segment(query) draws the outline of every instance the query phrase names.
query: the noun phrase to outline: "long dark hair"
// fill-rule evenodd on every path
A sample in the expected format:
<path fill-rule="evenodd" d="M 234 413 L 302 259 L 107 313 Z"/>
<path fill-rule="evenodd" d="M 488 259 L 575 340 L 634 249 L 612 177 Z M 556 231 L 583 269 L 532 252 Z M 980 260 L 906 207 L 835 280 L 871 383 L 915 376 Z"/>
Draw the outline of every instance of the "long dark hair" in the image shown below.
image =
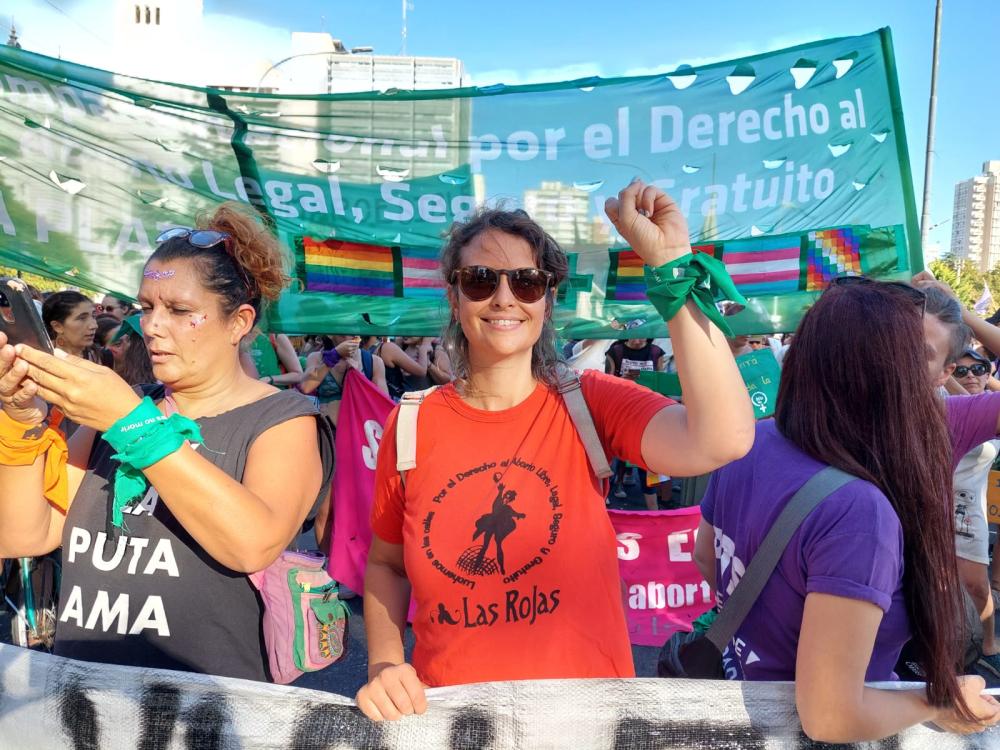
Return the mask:
<path fill-rule="evenodd" d="M 918 659 L 926 677 L 927 700 L 936 707 L 954 706 L 967 713 L 956 678 L 961 608 L 960 589 L 954 543 L 954 518 L 951 509 L 951 445 L 943 404 L 935 394 L 927 369 L 921 311 L 913 296 L 889 284 L 869 282 L 830 287 L 804 316 L 784 360 L 775 416 L 779 431 L 808 455 L 874 484 L 886 495 L 901 523 L 904 542 L 904 594 Z"/>
<path fill-rule="evenodd" d="M 447 242 L 441 253 L 440 268 L 446 284 L 450 282 L 454 271 L 461 267 L 461 252 L 477 236 L 490 230 L 495 230 L 524 239 L 532 249 L 536 266 L 554 274 L 553 284 L 546 296 L 546 316 L 541 334 L 532 351 L 532 374 L 538 380 L 554 386 L 558 383 L 558 365 L 561 361 L 556 344 L 556 335 L 551 319 L 556 289 L 568 274 L 568 258 L 555 240 L 523 210 L 510 211 L 496 208 L 486 208 L 472 215 L 466 222 L 455 222 L 449 230 Z M 455 374 L 459 378 L 468 378 L 468 343 L 456 314 L 452 316 L 442 338 Z"/>
<path fill-rule="evenodd" d="M 71 290 L 64 290 L 52 294 L 43 302 L 42 311 L 43 320 L 50 338 L 54 341 L 57 335 L 52 326 L 52 322 L 64 323 L 78 305 L 85 302 L 92 304 L 91 300 L 79 292 Z"/>
<path fill-rule="evenodd" d="M 158 382 L 153 372 L 152 365 L 144 339 L 132 332 L 124 335 L 124 346 L 120 361 L 115 368 L 120 377 L 130 385 L 151 384 Z"/>

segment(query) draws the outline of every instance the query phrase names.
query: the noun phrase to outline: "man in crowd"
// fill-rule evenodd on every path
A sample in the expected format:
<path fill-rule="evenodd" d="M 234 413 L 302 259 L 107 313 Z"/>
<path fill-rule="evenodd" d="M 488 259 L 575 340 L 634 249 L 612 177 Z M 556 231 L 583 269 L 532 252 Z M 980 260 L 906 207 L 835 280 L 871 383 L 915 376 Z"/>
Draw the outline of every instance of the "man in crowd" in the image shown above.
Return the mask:
<path fill-rule="evenodd" d="M 107 294 L 103 299 L 99 307 L 99 312 L 114 317 L 117 321 L 121 322 L 124 318 L 132 309 L 132 305 L 128 302 L 119 298 Z"/>

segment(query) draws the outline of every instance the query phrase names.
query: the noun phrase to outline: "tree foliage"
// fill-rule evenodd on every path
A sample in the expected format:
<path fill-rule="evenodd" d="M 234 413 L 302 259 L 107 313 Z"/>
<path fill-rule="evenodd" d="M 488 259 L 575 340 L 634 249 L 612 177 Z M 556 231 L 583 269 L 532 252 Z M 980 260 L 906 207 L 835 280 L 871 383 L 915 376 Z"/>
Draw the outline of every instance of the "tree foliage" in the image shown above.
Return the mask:
<path fill-rule="evenodd" d="M 951 255 L 929 262 L 928 268 L 937 279 L 948 284 L 955 292 L 963 304 L 970 309 L 978 302 L 984 292 L 984 286 L 989 288 L 994 300 L 998 299 L 996 295 L 1000 290 L 1000 266 L 984 274 L 975 264 L 956 259 Z M 987 314 L 992 313 L 997 307 L 995 301 L 990 307 Z"/>

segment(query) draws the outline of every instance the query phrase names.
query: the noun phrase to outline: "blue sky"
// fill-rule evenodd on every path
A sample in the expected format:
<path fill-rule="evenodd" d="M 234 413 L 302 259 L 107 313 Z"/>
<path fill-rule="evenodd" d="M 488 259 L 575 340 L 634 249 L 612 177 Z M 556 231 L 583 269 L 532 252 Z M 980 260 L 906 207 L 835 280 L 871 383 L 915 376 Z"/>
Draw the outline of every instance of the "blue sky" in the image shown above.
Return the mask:
<path fill-rule="evenodd" d="M 862 34 L 884 26 L 892 27 L 919 213 L 923 172 L 935 0 L 839 0 L 835 4 L 787 0 L 717 0 L 701 3 L 636 0 L 626 3 L 555 0 L 506 0 L 502 3 L 449 0 L 413 0 L 408 16 L 407 54 L 459 57 L 476 84 L 538 82 L 597 74 L 607 76 L 642 74 L 673 69 L 678 64 L 723 60 L 824 38 Z M 933 240 L 948 248 L 954 183 L 979 173 L 983 160 L 1000 158 L 1000 48 L 994 38 L 1000 26 L 1000 4 L 994 0 L 945 0 L 938 91 L 938 109 L 931 218 Z M 288 54 L 290 31 L 327 31 L 350 46 L 371 45 L 377 53 L 394 54 L 400 52 L 401 0 L 323 1 L 307 0 L 204 0 L 206 23 L 234 66 L 265 56 L 273 61 Z M 15 0 L 13 14 L 25 48 L 99 65 L 101 22 L 112 0 Z M 0 31 L 5 34 L 10 12 L 0 15 Z"/>

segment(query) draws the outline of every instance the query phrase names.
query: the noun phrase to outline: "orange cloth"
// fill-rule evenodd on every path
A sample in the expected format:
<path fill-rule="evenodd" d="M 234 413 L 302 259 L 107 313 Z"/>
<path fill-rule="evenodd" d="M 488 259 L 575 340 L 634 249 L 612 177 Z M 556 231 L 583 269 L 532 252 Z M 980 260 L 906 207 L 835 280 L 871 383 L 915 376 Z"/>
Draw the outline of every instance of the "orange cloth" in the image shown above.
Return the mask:
<path fill-rule="evenodd" d="M 378 456 L 372 528 L 382 540 L 404 546 L 405 566 L 416 604 L 413 626 L 416 640 L 412 663 L 423 682 L 433 686 L 501 680 L 635 676 L 622 600 L 615 533 L 606 511 L 602 487 L 591 470 L 583 444 L 559 394 L 541 385 L 521 405 L 493 413 L 471 408 L 450 384 L 438 390 L 419 407 L 416 468 L 407 473 L 405 490 L 396 469 L 396 411 L 388 419 Z M 582 376 L 583 391 L 606 452 L 642 466 L 641 436 L 651 417 L 672 402 L 636 384 L 589 371 Z"/>
<path fill-rule="evenodd" d="M 50 415 L 48 426 L 44 427 L 17 422 L 0 409 L 0 464 L 10 466 L 28 466 L 33 464 L 40 455 L 45 455 L 44 478 L 44 498 L 64 515 L 68 508 L 68 483 L 67 472 L 68 450 L 65 436 L 57 429 L 62 420 L 61 412 L 54 410 Z"/>

